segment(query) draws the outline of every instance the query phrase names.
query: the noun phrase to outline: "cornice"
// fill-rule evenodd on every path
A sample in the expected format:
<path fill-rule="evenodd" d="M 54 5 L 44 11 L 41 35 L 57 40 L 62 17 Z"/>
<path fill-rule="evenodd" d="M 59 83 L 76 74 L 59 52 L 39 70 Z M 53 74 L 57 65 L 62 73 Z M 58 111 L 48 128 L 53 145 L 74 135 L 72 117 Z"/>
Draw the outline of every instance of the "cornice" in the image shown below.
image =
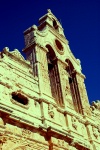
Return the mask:
<path fill-rule="evenodd" d="M 2 52 L 3 58 L 2 57 L 3 62 L 6 58 L 9 59 L 9 58 L 14 60 L 15 61 L 19 62 L 24 65 L 28 67 L 28 68 L 32 67 L 30 66 L 30 62 L 24 59 L 24 58 L 18 50 L 11 51 L 11 52 L 6 49 L 8 48 L 5 48 Z M 15 52 L 15 53 L 14 54 L 14 52 Z"/>
<path fill-rule="evenodd" d="M 56 29 L 53 29 L 49 24 L 48 28 L 50 29 L 48 29 L 54 36 L 55 34 L 55 37 L 64 43 L 67 44 L 69 43 L 65 36 L 61 34 L 58 34 L 60 33 L 54 30 Z"/>

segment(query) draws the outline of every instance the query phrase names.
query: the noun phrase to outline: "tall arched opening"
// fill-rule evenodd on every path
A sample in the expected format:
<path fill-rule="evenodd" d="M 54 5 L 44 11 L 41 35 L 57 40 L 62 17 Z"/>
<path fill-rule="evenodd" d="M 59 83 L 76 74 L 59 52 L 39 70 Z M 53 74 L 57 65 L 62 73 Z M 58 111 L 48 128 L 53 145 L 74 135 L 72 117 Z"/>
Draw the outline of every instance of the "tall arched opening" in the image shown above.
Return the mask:
<path fill-rule="evenodd" d="M 76 72 L 70 60 L 68 59 L 66 59 L 66 61 L 68 64 L 68 65 L 67 69 L 66 69 L 69 75 L 69 81 L 70 89 L 72 97 L 74 107 L 76 111 L 77 112 L 83 114 L 82 106 L 81 99 L 80 95 L 77 81 L 76 76 Z"/>
<path fill-rule="evenodd" d="M 52 95 L 55 99 L 57 103 L 61 106 L 63 105 L 62 91 L 61 88 L 60 79 L 58 67 L 57 63 L 57 59 L 55 53 L 53 49 L 50 45 L 46 45 L 46 47 L 48 50 L 47 57 L 48 67 L 48 71 L 50 82 L 51 89 Z"/>

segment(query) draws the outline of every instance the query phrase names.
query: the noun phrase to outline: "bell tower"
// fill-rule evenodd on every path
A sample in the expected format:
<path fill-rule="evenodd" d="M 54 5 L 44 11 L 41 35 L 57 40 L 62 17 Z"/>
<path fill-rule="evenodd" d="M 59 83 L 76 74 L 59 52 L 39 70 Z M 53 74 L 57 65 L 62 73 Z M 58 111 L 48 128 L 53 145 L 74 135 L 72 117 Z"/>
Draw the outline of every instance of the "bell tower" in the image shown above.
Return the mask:
<path fill-rule="evenodd" d="M 34 78 L 38 78 L 39 94 L 39 99 L 43 99 L 49 103 L 51 103 L 56 106 L 59 107 L 78 113 L 86 115 L 90 114 L 90 110 L 89 105 L 87 94 L 84 82 L 85 76 L 82 74 L 80 60 L 75 58 L 69 47 L 68 42 L 64 34 L 63 29 L 60 23 L 50 10 L 48 10 L 47 14 L 43 16 L 39 19 L 39 26 L 34 25 L 26 30 L 24 33 L 25 41 L 25 46 L 24 50 L 23 50 L 26 55 L 28 61 L 29 60 L 30 61 L 33 71 Z"/>

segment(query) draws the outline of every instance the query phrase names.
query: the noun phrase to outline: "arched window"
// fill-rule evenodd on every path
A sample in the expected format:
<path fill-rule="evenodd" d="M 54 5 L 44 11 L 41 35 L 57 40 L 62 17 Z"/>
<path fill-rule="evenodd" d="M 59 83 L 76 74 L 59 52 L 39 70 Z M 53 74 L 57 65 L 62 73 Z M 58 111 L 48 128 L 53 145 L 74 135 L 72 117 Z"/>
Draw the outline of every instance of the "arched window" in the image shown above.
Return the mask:
<path fill-rule="evenodd" d="M 48 71 L 50 82 L 51 89 L 52 95 L 60 106 L 64 105 L 63 104 L 62 92 L 61 87 L 59 74 L 57 62 L 56 56 L 54 51 L 50 45 L 46 45 L 46 47 L 48 50 L 47 57 L 48 67 Z"/>
<path fill-rule="evenodd" d="M 76 73 L 72 64 L 70 61 L 70 60 L 67 59 L 66 61 L 68 64 L 67 71 L 69 75 L 69 81 L 70 89 L 73 101 L 74 106 L 76 111 L 82 114 L 83 114 L 82 106 L 81 101 L 80 95 L 78 87 L 78 85 L 76 77 Z"/>
<path fill-rule="evenodd" d="M 55 30 L 58 30 L 58 26 L 56 20 L 53 20 L 53 26 Z"/>

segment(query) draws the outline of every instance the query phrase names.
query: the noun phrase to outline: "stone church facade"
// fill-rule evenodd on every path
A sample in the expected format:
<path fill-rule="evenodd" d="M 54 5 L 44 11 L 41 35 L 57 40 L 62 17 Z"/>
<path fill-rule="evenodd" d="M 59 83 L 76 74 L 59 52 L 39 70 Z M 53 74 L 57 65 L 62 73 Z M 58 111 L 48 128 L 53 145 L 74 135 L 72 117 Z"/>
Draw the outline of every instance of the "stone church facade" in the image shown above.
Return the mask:
<path fill-rule="evenodd" d="M 39 19 L 39 26 L 34 25 L 26 30 L 24 33 L 25 43 L 25 47 L 23 51 L 26 55 L 26 61 L 17 49 L 11 51 L 6 46 L 0 53 L 0 150 L 100 150 L 100 102 L 98 101 L 93 102 L 91 106 L 90 105 L 88 99 L 87 93 L 84 82 L 85 76 L 82 72 L 80 60 L 75 58 L 69 47 L 68 42 L 64 34 L 63 29 L 60 23 L 50 10 L 48 10 L 47 14 Z"/>

